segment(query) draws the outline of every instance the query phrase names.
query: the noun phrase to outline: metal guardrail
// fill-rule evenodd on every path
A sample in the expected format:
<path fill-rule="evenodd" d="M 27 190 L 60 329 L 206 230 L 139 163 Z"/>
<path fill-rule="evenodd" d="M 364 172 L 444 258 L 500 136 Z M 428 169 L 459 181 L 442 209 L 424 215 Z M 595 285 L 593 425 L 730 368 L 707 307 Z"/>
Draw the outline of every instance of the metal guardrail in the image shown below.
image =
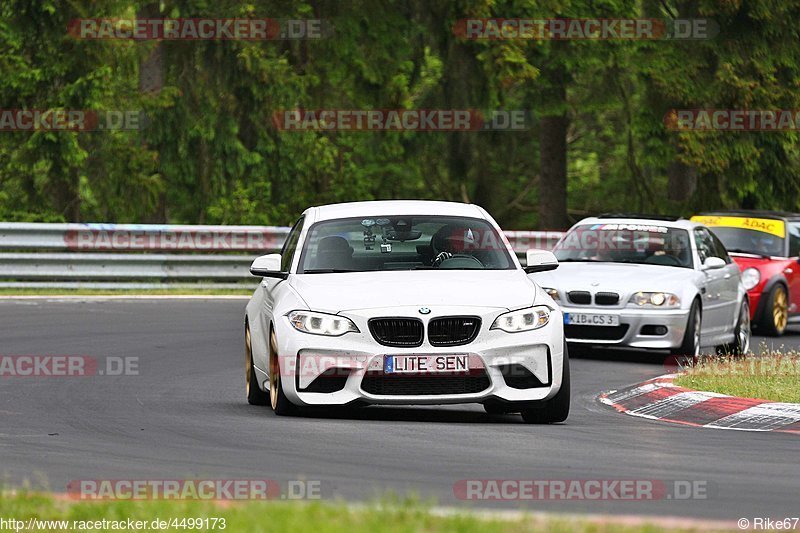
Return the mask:
<path fill-rule="evenodd" d="M 103 254 L 22 253 L 18 254 L 0 254 L 0 279 L 57 279 L 61 278 L 102 280 L 155 278 L 160 279 L 215 279 L 240 280 L 250 276 L 249 267 L 254 257 L 246 255 L 212 255 L 126 254 Z"/>
<path fill-rule="evenodd" d="M 78 286 L 97 287 L 117 282 L 121 287 L 146 281 L 151 285 L 181 281 L 212 282 L 217 286 L 225 282 L 230 287 L 232 282 L 252 281 L 248 267 L 256 255 L 279 251 L 289 231 L 288 227 L 255 226 L 153 225 L 0 223 L 0 251 L 0 277 L 0 287 L 51 287 L 55 284 L 65 288 Z M 552 249 L 562 232 L 508 231 L 504 233 L 518 256 L 530 248 Z"/>
<path fill-rule="evenodd" d="M 279 250 L 289 231 L 288 227 L 257 226 L 166 225 L 146 224 L 73 224 L 19 223 L 0 223 L 0 250 L 35 250 L 102 251 L 149 251 L 153 252 L 200 251 L 227 252 L 236 251 L 261 252 Z"/>

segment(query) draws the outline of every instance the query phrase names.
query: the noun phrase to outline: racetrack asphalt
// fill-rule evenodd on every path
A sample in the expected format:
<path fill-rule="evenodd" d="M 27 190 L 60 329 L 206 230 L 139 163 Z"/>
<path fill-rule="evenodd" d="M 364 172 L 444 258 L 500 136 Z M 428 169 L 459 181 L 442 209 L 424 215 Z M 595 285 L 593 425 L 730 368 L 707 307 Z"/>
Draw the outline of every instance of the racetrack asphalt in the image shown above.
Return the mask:
<path fill-rule="evenodd" d="M 565 424 L 547 426 L 525 425 L 517 415 L 487 415 L 480 406 L 382 407 L 315 412 L 299 418 L 276 417 L 267 407 L 248 406 L 244 398 L 242 319 L 246 300 L 210 300 L 60 301 L 34 299 L 0 301 L 0 355 L 77 354 L 98 357 L 138 357 L 138 375 L 78 377 L 0 377 L 0 483 L 7 487 L 26 483 L 62 493 L 71 479 L 227 479 L 320 480 L 323 497 L 359 501 L 374 499 L 388 493 L 414 493 L 447 506 L 640 515 L 658 515 L 733 520 L 743 517 L 791 517 L 800 514 L 800 438 L 790 434 L 740 432 L 686 427 L 625 416 L 597 402 L 597 394 L 664 374 L 664 355 L 616 351 L 572 355 L 572 413 Z M 603 480 L 618 479 L 702 481 L 708 485 L 707 499 L 626 501 L 460 501 L 453 494 L 454 483 L 467 479 Z M 776 346 L 800 347 L 800 333 L 792 332 L 780 339 L 754 339 L 755 346 L 764 341 Z"/>

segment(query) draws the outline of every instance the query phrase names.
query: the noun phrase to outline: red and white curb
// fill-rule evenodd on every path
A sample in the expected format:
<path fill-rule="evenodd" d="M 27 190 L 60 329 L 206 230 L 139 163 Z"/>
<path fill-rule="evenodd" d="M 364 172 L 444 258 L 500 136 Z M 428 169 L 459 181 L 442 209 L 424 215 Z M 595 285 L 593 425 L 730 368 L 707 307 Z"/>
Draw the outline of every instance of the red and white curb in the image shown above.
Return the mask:
<path fill-rule="evenodd" d="M 774 431 L 800 434 L 800 404 L 771 402 L 763 400 L 735 397 L 711 392 L 698 391 L 676 386 L 673 381 L 679 374 L 667 374 L 624 389 L 605 392 L 599 396 L 599 402 L 613 407 L 620 412 L 638 417 L 699 427 L 748 431 Z"/>

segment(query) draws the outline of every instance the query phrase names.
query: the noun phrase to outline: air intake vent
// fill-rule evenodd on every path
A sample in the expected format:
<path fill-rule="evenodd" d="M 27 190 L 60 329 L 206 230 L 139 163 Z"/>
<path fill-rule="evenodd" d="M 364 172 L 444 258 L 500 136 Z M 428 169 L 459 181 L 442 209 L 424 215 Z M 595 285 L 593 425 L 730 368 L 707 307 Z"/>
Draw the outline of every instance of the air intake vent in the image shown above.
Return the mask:
<path fill-rule="evenodd" d="M 300 389 L 304 392 L 330 393 L 342 390 L 345 386 L 351 369 L 339 368 L 331 368 L 318 376 L 312 381 L 306 389 Z"/>
<path fill-rule="evenodd" d="M 428 328 L 428 337 L 429 341 L 432 346 L 454 346 L 467 344 L 473 341 L 477 336 L 480 330 L 481 320 L 479 317 L 464 316 L 455 316 L 451 317 L 444 317 L 432 319 L 429 323 Z"/>
<path fill-rule="evenodd" d="M 424 336 L 424 330 L 422 322 L 418 319 L 412 318 L 375 318 L 369 320 L 368 324 L 371 333 L 377 342 L 385 346 L 396 347 L 417 347 L 422 344 Z"/>
<path fill-rule="evenodd" d="M 461 376 L 445 375 L 387 375 L 381 372 L 368 372 L 363 379 L 361 385 L 362 390 L 372 395 L 402 396 L 475 394 L 486 390 L 491 384 L 489 377 L 482 370 L 474 374 Z"/>
<path fill-rule="evenodd" d="M 524 366 L 520 364 L 511 364 L 498 367 L 507 385 L 512 388 L 519 389 L 527 389 L 548 386 L 543 383 L 529 370 Z"/>
<path fill-rule="evenodd" d="M 569 301 L 574 304 L 587 305 L 591 304 L 591 294 L 586 291 L 572 291 L 568 293 Z"/>
<path fill-rule="evenodd" d="M 619 302 L 619 294 L 612 292 L 599 292 L 595 294 L 595 303 L 598 305 L 617 305 Z"/>

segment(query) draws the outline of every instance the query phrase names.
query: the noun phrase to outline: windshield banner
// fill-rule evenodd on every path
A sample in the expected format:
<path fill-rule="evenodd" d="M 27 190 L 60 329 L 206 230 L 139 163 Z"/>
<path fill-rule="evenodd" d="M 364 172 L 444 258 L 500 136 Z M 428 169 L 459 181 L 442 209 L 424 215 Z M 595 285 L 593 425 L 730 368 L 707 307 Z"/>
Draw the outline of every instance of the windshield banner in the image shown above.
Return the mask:
<path fill-rule="evenodd" d="M 785 223 L 781 220 L 744 217 L 720 216 L 693 216 L 691 220 L 705 225 L 711 227 L 726 227 L 747 229 L 771 234 L 781 238 L 785 238 Z"/>

